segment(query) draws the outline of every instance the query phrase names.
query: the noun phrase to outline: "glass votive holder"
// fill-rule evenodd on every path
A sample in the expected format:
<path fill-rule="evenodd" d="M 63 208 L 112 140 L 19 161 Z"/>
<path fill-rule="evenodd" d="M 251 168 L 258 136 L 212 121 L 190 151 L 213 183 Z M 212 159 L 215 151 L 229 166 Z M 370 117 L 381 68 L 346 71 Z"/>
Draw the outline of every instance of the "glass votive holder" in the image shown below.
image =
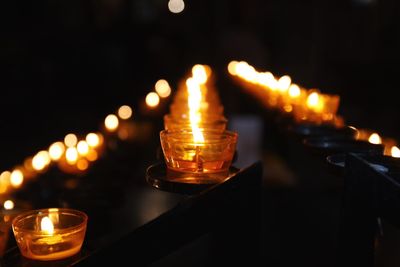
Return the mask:
<path fill-rule="evenodd" d="M 165 160 L 167 167 L 167 179 L 183 183 L 193 183 L 202 184 L 215 183 L 222 180 L 227 177 L 231 163 L 235 153 L 238 134 L 233 132 L 227 131 L 223 132 L 203 129 L 202 134 L 204 138 L 204 142 L 193 142 L 193 131 L 170 131 L 164 130 L 160 132 L 160 138 Z"/>
<path fill-rule="evenodd" d="M 83 243 L 87 226 L 88 216 L 84 213 L 77 210 L 62 208 L 51 208 L 29 211 L 21 214 L 15 218 L 12 223 L 13 232 L 20 251 L 23 256 L 30 259 L 43 261 L 60 260 L 77 254 L 80 250 Z"/>
<path fill-rule="evenodd" d="M 189 119 L 186 119 L 174 117 L 170 115 L 165 115 L 164 118 L 164 126 L 165 130 L 169 130 L 173 131 L 180 130 L 190 130 L 191 128 L 191 124 Z M 222 116 L 219 116 L 214 118 L 206 120 L 201 120 L 203 121 L 198 124 L 199 129 L 210 129 L 221 132 L 225 131 L 228 122 L 226 118 Z"/>

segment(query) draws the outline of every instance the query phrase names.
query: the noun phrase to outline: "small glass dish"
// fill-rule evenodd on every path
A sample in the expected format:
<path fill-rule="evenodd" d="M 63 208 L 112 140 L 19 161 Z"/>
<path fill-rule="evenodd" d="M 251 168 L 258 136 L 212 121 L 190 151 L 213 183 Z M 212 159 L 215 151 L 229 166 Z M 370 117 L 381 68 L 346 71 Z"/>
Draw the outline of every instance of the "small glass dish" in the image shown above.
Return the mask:
<path fill-rule="evenodd" d="M 35 260 L 47 261 L 64 259 L 77 254 L 80 250 L 83 243 L 87 226 L 88 216 L 84 213 L 77 210 L 62 208 L 49 208 L 29 211 L 19 215 L 12 221 L 12 227 L 17 244 L 22 255 L 27 258 Z"/>
<path fill-rule="evenodd" d="M 222 180 L 227 177 L 235 152 L 238 135 L 233 132 L 202 129 L 202 134 L 204 138 L 204 142 L 193 142 L 193 131 L 172 131 L 164 130 L 160 132 L 160 138 L 165 160 L 167 167 L 167 179 L 174 180 L 181 182 L 202 184 L 200 183 L 214 183 Z"/>
<path fill-rule="evenodd" d="M 165 115 L 164 118 L 164 126 L 165 130 L 169 130 L 173 131 L 180 130 L 190 130 L 191 128 L 191 124 L 189 119 L 181 118 L 174 117 L 170 115 Z M 225 131 L 228 122 L 226 118 L 222 116 L 218 116 L 209 120 L 205 120 L 199 123 L 198 126 L 201 129 L 210 129 L 222 132 Z"/>

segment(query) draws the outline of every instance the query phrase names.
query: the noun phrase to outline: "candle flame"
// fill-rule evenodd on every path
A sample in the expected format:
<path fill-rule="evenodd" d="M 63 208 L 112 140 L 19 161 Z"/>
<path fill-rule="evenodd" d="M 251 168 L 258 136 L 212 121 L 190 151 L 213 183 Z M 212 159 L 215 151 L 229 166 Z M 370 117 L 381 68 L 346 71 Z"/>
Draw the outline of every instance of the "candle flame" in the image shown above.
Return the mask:
<path fill-rule="evenodd" d="M 43 231 L 47 234 L 51 234 L 50 235 L 54 233 L 54 225 L 50 218 L 46 216 L 41 219 L 41 231 Z"/>
<path fill-rule="evenodd" d="M 291 84 L 291 80 L 290 76 L 286 75 L 284 76 L 282 76 L 278 81 L 278 88 L 280 92 L 286 92 L 289 88 Z"/>
<path fill-rule="evenodd" d="M 11 175 L 10 176 L 10 182 L 13 187 L 17 188 L 21 186 L 23 182 L 24 178 L 24 176 L 21 170 L 15 169 L 17 170 L 12 171 Z"/>
<path fill-rule="evenodd" d="M 375 144 L 382 144 L 382 138 L 378 135 L 380 134 L 374 133 L 372 134 L 371 134 L 368 140 L 370 143 Z"/>
<path fill-rule="evenodd" d="M 200 85 L 201 84 L 205 84 L 207 81 L 211 73 L 211 68 L 205 65 L 196 64 L 192 69 L 192 76 L 195 81 Z"/>
<path fill-rule="evenodd" d="M 199 143 L 204 142 L 204 137 L 198 125 L 201 121 L 201 115 L 200 110 L 202 98 L 201 90 L 200 85 L 193 78 L 189 78 L 186 82 L 188 94 L 188 98 L 189 116 L 191 127 L 192 129 L 193 139 L 195 143 Z"/>
<path fill-rule="evenodd" d="M 320 112 L 323 108 L 324 105 L 322 100 L 320 96 L 317 92 L 313 92 L 308 96 L 307 101 L 307 106 L 311 109 L 317 112 Z"/>
<path fill-rule="evenodd" d="M 397 146 L 393 146 L 391 149 L 391 156 L 395 158 L 400 158 L 400 150 Z"/>

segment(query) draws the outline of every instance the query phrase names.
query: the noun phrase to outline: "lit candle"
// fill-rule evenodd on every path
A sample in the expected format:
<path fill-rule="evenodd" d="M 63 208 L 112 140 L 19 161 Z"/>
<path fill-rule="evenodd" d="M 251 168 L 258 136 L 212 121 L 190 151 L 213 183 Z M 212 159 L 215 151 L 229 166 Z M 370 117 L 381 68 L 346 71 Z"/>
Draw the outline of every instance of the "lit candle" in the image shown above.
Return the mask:
<path fill-rule="evenodd" d="M 53 208 L 30 211 L 22 214 L 18 216 L 13 220 L 12 225 L 14 235 L 21 253 L 25 257 L 36 260 L 46 261 L 63 259 L 74 255 L 80 251 L 85 235 L 88 218 L 86 214 L 80 211 L 69 209 L 62 209 Z"/>

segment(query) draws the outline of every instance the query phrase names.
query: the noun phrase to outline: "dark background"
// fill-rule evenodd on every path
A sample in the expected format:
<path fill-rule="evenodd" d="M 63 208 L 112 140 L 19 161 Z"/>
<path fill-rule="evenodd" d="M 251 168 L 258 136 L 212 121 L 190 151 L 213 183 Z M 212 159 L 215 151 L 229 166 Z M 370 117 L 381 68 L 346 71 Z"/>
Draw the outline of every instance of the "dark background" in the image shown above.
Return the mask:
<path fill-rule="evenodd" d="M 9 168 L 70 132 L 83 133 L 97 129 L 106 114 L 114 111 L 118 106 L 126 103 L 137 107 L 159 78 L 165 78 L 175 85 L 195 62 L 209 64 L 218 72 L 218 81 L 228 79 L 225 71 L 227 63 L 232 59 L 244 60 L 261 69 L 271 71 L 277 75 L 289 74 L 295 82 L 310 88 L 319 88 L 324 92 L 341 94 L 342 100 L 340 112 L 349 124 L 376 129 L 381 133 L 400 140 L 399 114 L 400 106 L 396 97 L 399 88 L 400 30 L 400 2 L 396 0 L 207 0 L 185 0 L 186 7 L 182 14 L 171 14 L 167 8 L 167 0 L 46 0 L 28 1 L 14 0 L 0 2 L 0 125 L 1 169 Z M 230 98 L 224 96 L 230 89 L 220 87 L 222 100 L 230 112 L 246 112 L 246 107 L 229 105 Z"/>

